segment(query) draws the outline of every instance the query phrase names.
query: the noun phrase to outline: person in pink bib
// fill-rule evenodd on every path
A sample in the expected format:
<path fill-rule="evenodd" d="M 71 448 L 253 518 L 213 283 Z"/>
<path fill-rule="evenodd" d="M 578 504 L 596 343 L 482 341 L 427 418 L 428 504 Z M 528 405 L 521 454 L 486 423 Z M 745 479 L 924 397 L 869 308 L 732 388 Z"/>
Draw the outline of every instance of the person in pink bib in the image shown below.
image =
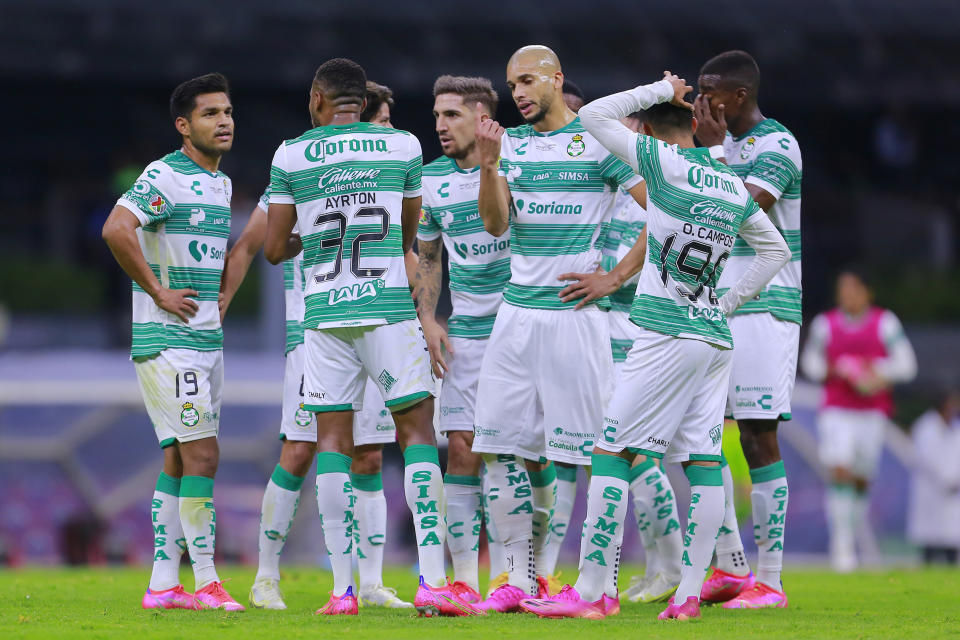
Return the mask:
<path fill-rule="evenodd" d="M 899 320 L 891 311 L 874 305 L 872 292 L 864 276 L 854 269 L 845 269 L 838 275 L 836 287 L 837 307 L 816 317 L 812 322 L 800 364 L 807 377 L 823 384 L 824 390 L 818 421 L 821 462 L 829 470 L 831 484 L 827 492 L 826 509 L 830 535 L 830 554 L 832 567 L 839 572 L 852 571 L 857 565 L 855 546 L 858 529 L 865 526 L 869 502 L 868 487 L 877 467 L 883 447 L 885 427 L 893 413 L 892 385 L 911 381 L 918 371 L 915 354 Z"/>

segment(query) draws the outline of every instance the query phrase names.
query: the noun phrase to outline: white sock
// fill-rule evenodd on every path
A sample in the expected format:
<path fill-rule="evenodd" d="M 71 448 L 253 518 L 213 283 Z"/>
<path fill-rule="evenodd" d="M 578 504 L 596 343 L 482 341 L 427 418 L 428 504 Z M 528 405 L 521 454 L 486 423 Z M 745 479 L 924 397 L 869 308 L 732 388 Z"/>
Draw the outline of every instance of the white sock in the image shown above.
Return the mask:
<path fill-rule="evenodd" d="M 292 474 L 284 469 L 278 464 L 275 468 L 267 485 L 262 502 L 258 541 L 258 569 L 255 580 L 266 579 L 280 580 L 279 559 L 299 504 L 300 492 L 304 478 Z"/>
<path fill-rule="evenodd" d="M 384 549 L 386 537 L 387 504 L 382 485 L 382 477 L 380 473 L 374 474 L 351 474 L 351 480 L 356 501 L 354 513 L 355 539 L 360 591 L 382 585 L 382 573 Z"/>
<path fill-rule="evenodd" d="M 757 580 L 777 590 L 782 591 L 781 578 L 785 522 L 788 500 L 788 489 L 784 466 L 782 460 L 767 466 L 750 470 L 753 487 L 751 495 L 755 537 L 759 553 Z"/>
<path fill-rule="evenodd" d="M 691 503 L 687 528 L 683 538 L 684 543 L 681 562 L 681 579 L 673 601 L 678 604 L 683 604 L 691 595 L 699 598 L 702 586 L 714 552 L 717 534 L 722 523 L 724 515 L 724 492 L 721 473 L 719 467 L 707 467 L 695 465 L 690 465 L 684 470 L 691 484 Z"/>
<path fill-rule="evenodd" d="M 491 516 L 495 523 L 495 530 L 503 546 L 509 584 L 517 587 L 535 597 L 537 588 L 533 547 L 533 511 L 532 488 L 522 458 L 509 454 L 484 455 L 490 484 L 488 503 Z"/>
<path fill-rule="evenodd" d="M 216 517 L 213 501 L 213 479 L 201 476 L 184 476 L 181 480 L 180 488 L 179 511 L 185 539 L 186 539 L 195 577 L 195 589 L 199 589 L 219 580 L 214 564 L 214 559 L 216 532 Z"/>
<path fill-rule="evenodd" d="M 735 490 L 731 471 L 724 458 L 721 463 L 721 469 L 725 498 L 725 509 L 724 520 L 721 526 L 716 546 L 717 568 L 730 574 L 740 576 L 746 576 L 750 570 L 745 557 L 743 544 L 740 535 L 735 503 Z"/>
<path fill-rule="evenodd" d="M 639 528 L 648 523 L 649 534 L 641 530 L 641 541 L 645 535 L 650 535 L 653 548 L 647 550 L 647 563 L 646 576 L 651 577 L 657 572 L 662 573 L 667 580 L 676 581 L 680 576 L 680 559 L 682 552 L 682 544 L 675 497 L 672 487 L 665 473 L 651 460 L 647 461 L 631 469 L 631 490 L 634 496 L 634 506 Z"/>
<path fill-rule="evenodd" d="M 489 475 L 484 465 L 482 480 L 484 512 L 483 514 L 488 544 L 489 566 L 489 577 L 491 581 L 500 575 L 507 572 L 507 568 L 504 547 L 497 534 L 495 523 L 490 513 L 489 500 L 490 490 Z"/>
<path fill-rule="evenodd" d="M 160 472 L 152 500 L 151 511 L 155 551 L 149 587 L 151 591 L 160 591 L 169 589 L 179 584 L 179 567 L 182 554 L 186 549 L 186 543 L 180 518 L 179 503 L 180 480 Z"/>
<path fill-rule="evenodd" d="M 332 452 L 318 452 L 317 459 L 316 496 L 324 538 L 331 564 L 334 582 L 333 595 L 338 597 L 354 586 L 352 562 L 355 499 L 350 476 L 351 457 L 343 454 Z"/>
<path fill-rule="evenodd" d="M 557 486 L 557 477 L 555 465 L 551 464 L 542 471 L 529 473 L 533 496 L 534 511 L 533 524 L 533 536 L 535 563 L 537 575 L 544 576 L 549 575 L 546 570 L 547 564 L 545 554 L 547 546 L 551 537 L 551 523 L 556 502 Z"/>
<path fill-rule="evenodd" d="M 636 522 L 645 557 L 645 568 L 644 577 L 648 579 L 656 575 L 659 565 L 659 561 L 655 538 L 654 520 L 656 516 L 652 508 L 654 490 L 645 480 L 644 475 L 652 468 L 656 468 L 653 460 L 648 460 L 631 468 L 630 475 L 630 489 Z"/>
<path fill-rule="evenodd" d="M 629 482 L 630 464 L 625 458 L 595 453 L 592 457 L 592 473 L 589 485 L 587 510 L 581 542 L 581 569 L 575 588 L 583 600 L 594 603 L 610 588 L 613 573 L 615 578 L 623 536 L 624 523 L 629 502 Z"/>
<path fill-rule="evenodd" d="M 429 586 L 436 587 L 446 583 L 444 550 L 445 530 L 446 526 L 442 509 L 444 502 L 442 474 L 440 470 L 437 447 L 429 445 L 408 445 L 403 453 L 405 465 L 404 487 L 407 503 L 413 515 L 418 551 L 420 573 Z"/>
<path fill-rule="evenodd" d="M 462 476 L 447 474 L 444 477 L 444 493 L 446 500 L 447 533 L 446 540 L 450 553 L 454 570 L 454 580 L 463 582 L 475 590 L 479 590 L 478 564 L 479 536 L 483 514 L 480 478 L 473 476 Z"/>
<path fill-rule="evenodd" d="M 826 511 L 830 536 L 830 550 L 831 562 L 834 567 L 840 569 L 851 569 L 856 561 L 855 548 L 855 500 L 853 487 L 846 485 L 831 485 L 828 489 L 826 496 Z"/>
<path fill-rule="evenodd" d="M 577 489 L 576 480 L 578 467 L 568 467 L 556 466 L 557 486 L 554 510 L 550 528 L 550 535 L 547 541 L 542 554 L 542 563 L 538 560 L 538 570 L 542 570 L 546 576 L 555 574 L 561 549 L 566 536 L 575 501 Z"/>

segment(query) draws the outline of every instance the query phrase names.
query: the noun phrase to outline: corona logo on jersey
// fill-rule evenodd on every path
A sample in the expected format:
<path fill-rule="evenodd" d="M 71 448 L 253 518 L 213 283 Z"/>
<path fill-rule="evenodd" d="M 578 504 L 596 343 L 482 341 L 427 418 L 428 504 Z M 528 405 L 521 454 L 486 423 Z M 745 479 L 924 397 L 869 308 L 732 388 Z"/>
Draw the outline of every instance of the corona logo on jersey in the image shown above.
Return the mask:
<path fill-rule="evenodd" d="M 389 152 L 385 139 L 368 139 L 360 140 L 343 136 L 337 140 L 328 141 L 318 140 L 308 145 L 304 150 L 304 157 L 311 162 L 325 162 L 329 156 L 341 154 L 346 151 L 353 152 L 376 152 L 385 153 Z"/>
<path fill-rule="evenodd" d="M 585 149 L 585 144 L 583 140 L 583 136 L 579 134 L 575 134 L 567 147 L 567 152 L 569 156 L 576 157 L 584 153 Z"/>
<path fill-rule="evenodd" d="M 372 281 L 361 283 L 356 283 L 329 291 L 327 304 L 331 306 L 342 305 L 346 305 L 359 306 L 367 304 L 377 299 L 385 288 L 385 281 L 379 278 Z"/>
<path fill-rule="evenodd" d="M 694 166 L 689 169 L 687 178 L 690 186 L 702 192 L 705 188 L 712 189 L 718 189 L 727 193 L 733 194 L 737 194 L 737 189 L 733 180 L 723 178 L 710 172 L 705 172 L 703 166 Z"/>

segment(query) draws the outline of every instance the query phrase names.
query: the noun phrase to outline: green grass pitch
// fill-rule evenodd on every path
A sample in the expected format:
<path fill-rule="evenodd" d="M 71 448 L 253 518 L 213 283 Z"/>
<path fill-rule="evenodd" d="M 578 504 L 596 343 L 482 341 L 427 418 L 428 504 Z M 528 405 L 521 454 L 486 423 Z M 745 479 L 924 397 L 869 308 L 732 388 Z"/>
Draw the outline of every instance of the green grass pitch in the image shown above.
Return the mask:
<path fill-rule="evenodd" d="M 536 638 L 577 640 L 631 638 L 898 638 L 960 638 L 960 570 L 905 570 L 835 575 L 822 571 L 790 569 L 785 576 L 790 605 L 787 610 L 729 611 L 714 607 L 705 609 L 701 620 L 682 623 L 656 621 L 663 604 L 644 605 L 624 603 L 621 615 L 601 621 L 571 620 L 542 620 L 523 614 L 497 614 L 479 618 L 418 619 L 408 611 L 363 609 L 358 617 L 321 618 L 311 613 L 325 602 L 331 583 L 329 573 L 318 569 L 285 569 L 282 585 L 289 609 L 285 611 L 251 610 L 241 613 L 140 610 L 140 602 L 149 574 L 149 569 L 33 569 L 0 571 L 0 638 L 11 640 L 19 638 L 117 638 L 199 640 L 212 638 L 317 639 L 441 639 L 446 640 Z M 221 567 L 226 588 L 244 605 L 254 573 L 251 568 Z M 386 571 L 385 583 L 397 587 L 399 596 L 412 601 L 416 578 L 406 568 Z M 184 586 L 192 588 L 192 575 L 183 570 Z M 625 567 L 622 576 L 632 575 L 634 567 Z"/>

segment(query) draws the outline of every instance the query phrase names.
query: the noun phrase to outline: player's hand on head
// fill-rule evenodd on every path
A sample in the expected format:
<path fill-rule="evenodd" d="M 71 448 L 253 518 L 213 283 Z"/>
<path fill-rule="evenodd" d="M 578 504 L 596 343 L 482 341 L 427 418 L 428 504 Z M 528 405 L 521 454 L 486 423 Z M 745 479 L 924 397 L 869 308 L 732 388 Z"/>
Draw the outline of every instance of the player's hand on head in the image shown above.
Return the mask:
<path fill-rule="evenodd" d="M 476 125 L 475 132 L 477 148 L 481 156 L 481 162 L 488 164 L 495 164 L 499 159 L 501 148 L 501 140 L 505 130 L 499 123 L 482 112 L 479 102 L 476 111 Z"/>
<path fill-rule="evenodd" d="M 421 324 L 431 361 L 431 367 L 436 378 L 443 378 L 449 368 L 445 360 L 445 352 L 450 355 L 454 355 L 454 350 L 448 336 L 447 332 L 432 318 L 430 319 L 422 319 Z"/>
<path fill-rule="evenodd" d="M 156 304 L 162 309 L 177 316 L 183 322 L 188 323 L 190 318 L 196 315 L 199 308 L 197 302 L 190 297 L 197 297 L 198 291 L 191 289 L 172 289 L 162 288 L 155 298 Z"/>
<path fill-rule="evenodd" d="M 668 81 L 672 86 L 674 90 L 674 95 L 671 104 L 693 110 L 693 105 L 685 100 L 686 96 L 693 91 L 693 88 L 687 84 L 685 79 L 679 77 L 669 71 L 664 71 L 664 79 Z"/>
<path fill-rule="evenodd" d="M 579 310 L 591 302 L 615 292 L 619 286 L 612 275 L 601 269 L 591 273 L 569 273 L 561 274 L 558 279 L 564 282 L 572 282 L 559 292 L 559 296 L 563 302 L 570 302 L 580 299 L 575 309 Z"/>
<path fill-rule="evenodd" d="M 727 129 L 724 113 L 725 108 L 723 104 L 718 105 L 716 119 L 712 114 L 710 101 L 707 96 L 700 94 L 695 99 L 693 104 L 694 114 L 698 124 L 695 135 L 700 144 L 708 147 L 723 144 Z"/>

